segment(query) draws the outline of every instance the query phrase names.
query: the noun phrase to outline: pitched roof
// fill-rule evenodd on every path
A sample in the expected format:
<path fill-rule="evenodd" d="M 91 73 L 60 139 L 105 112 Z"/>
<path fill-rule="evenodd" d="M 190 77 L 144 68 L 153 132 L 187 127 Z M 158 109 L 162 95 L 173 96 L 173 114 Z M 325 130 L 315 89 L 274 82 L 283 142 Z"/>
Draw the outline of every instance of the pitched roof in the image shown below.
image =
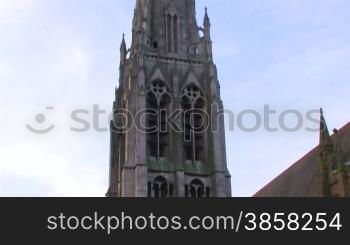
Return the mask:
<path fill-rule="evenodd" d="M 318 152 L 319 146 L 317 146 L 302 158 L 255 194 L 254 197 L 315 197 L 320 196 L 320 190 L 321 180 L 320 180 Z M 350 160 L 350 123 L 349 123 L 337 132 L 342 140 L 341 144 L 343 148 L 345 161 Z"/>

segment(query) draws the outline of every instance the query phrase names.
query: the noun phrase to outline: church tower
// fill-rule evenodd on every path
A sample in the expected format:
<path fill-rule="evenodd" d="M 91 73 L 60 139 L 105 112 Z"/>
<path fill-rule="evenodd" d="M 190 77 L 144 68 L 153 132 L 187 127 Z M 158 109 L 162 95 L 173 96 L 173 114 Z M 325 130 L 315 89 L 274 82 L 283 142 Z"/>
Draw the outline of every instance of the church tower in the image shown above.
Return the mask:
<path fill-rule="evenodd" d="M 137 0 L 132 27 L 132 43 L 130 49 L 127 48 L 124 35 L 120 49 L 120 78 L 113 107 L 114 117 L 111 123 L 110 176 L 107 196 L 112 197 L 231 197 L 231 178 L 227 168 L 223 108 L 216 66 L 213 62 L 211 33 L 211 25 L 206 9 L 202 28 L 198 26 L 196 19 L 195 0 Z"/>

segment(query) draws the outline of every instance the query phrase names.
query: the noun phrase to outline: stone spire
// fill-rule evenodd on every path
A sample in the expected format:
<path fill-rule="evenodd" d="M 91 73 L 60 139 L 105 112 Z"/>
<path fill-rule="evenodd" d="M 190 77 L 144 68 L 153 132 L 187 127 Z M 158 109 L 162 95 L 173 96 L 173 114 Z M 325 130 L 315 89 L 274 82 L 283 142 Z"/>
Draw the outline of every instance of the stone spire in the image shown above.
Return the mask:
<path fill-rule="evenodd" d="M 321 189 L 321 193 L 323 197 L 330 197 L 331 195 L 330 182 L 331 182 L 330 178 L 331 174 L 330 172 L 331 168 L 331 164 L 333 155 L 333 142 L 328 129 L 324 116 L 323 110 L 321 108 L 320 111 L 320 141 L 319 145 L 320 149 L 319 152 L 320 164 L 321 162 L 320 170 L 322 187 Z"/>
<path fill-rule="evenodd" d="M 125 34 L 123 34 L 122 39 L 122 41 L 120 47 L 120 63 L 122 66 L 125 62 L 127 53 L 127 49 L 125 39 Z"/>
<path fill-rule="evenodd" d="M 195 0 L 138 0 L 136 4 L 133 25 L 133 51 L 139 49 L 145 52 L 155 52 L 164 55 L 174 54 L 185 55 L 194 50 L 194 46 L 200 41 L 198 28 L 196 19 L 195 4 Z"/>
<path fill-rule="evenodd" d="M 328 129 L 327 124 L 324 117 L 323 109 L 321 107 L 320 112 L 321 116 L 320 117 L 320 146 L 323 147 L 333 147 L 333 143 Z"/>

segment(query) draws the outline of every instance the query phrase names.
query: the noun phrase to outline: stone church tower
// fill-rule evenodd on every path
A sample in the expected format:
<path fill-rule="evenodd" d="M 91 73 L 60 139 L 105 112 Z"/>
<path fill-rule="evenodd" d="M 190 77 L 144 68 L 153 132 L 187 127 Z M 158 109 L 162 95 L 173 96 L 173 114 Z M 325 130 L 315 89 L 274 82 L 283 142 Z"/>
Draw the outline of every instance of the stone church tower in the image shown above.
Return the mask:
<path fill-rule="evenodd" d="M 197 25 L 195 9 L 195 0 L 137 0 L 132 27 L 132 43 L 129 50 L 123 37 L 120 49 L 120 78 L 114 105 L 114 118 L 111 123 L 110 179 L 107 197 L 231 197 L 231 183 L 226 161 L 225 138 L 223 113 L 223 106 L 220 96 L 220 89 L 216 67 L 213 61 L 209 16 L 205 12 L 203 27 Z"/>

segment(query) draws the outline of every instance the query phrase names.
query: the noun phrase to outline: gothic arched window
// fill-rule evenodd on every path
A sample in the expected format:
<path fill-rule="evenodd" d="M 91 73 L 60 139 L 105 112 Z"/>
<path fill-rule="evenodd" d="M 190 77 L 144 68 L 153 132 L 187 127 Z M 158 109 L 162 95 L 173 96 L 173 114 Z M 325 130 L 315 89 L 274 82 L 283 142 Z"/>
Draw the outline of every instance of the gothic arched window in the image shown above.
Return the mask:
<path fill-rule="evenodd" d="M 165 178 L 161 176 L 157 176 L 159 177 L 156 177 L 153 184 L 154 196 L 154 197 L 159 198 L 164 198 L 168 197 L 168 186 L 167 182 Z"/>
<path fill-rule="evenodd" d="M 204 161 L 204 129 L 205 125 L 204 116 L 204 98 L 200 90 L 194 85 L 189 85 L 183 92 L 181 101 L 182 107 L 184 111 L 183 116 L 184 142 L 184 146 L 185 160 L 196 161 Z"/>
<path fill-rule="evenodd" d="M 176 8 L 174 4 L 175 3 L 171 3 L 165 16 L 166 29 L 167 47 L 169 53 L 178 53 L 179 49 L 180 28 L 180 20 L 177 9 Z"/>
<path fill-rule="evenodd" d="M 166 122 L 167 107 L 170 101 L 170 96 L 164 82 L 160 80 L 155 80 L 157 81 L 152 82 L 147 92 L 147 155 L 158 159 L 165 157 L 165 151 L 168 144 L 168 134 Z"/>
<path fill-rule="evenodd" d="M 331 162 L 330 166 L 331 170 L 333 173 L 337 171 L 338 169 L 338 158 L 335 156 L 333 156 Z"/>
<path fill-rule="evenodd" d="M 200 180 L 196 179 L 197 180 L 193 180 L 190 185 L 190 193 L 192 198 L 199 198 L 204 197 L 205 193 L 204 195 L 204 186 L 202 182 Z"/>
<path fill-rule="evenodd" d="M 167 26 L 167 42 L 168 52 L 173 53 L 178 53 L 179 46 L 178 42 L 179 38 L 179 18 L 175 15 L 168 14 L 166 18 Z"/>

